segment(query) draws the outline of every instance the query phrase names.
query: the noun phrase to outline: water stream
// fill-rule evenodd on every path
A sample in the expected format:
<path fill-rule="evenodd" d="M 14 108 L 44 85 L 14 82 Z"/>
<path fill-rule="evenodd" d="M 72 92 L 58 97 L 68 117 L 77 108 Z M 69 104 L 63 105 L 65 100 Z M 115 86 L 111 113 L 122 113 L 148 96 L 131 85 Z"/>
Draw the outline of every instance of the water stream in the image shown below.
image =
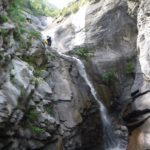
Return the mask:
<path fill-rule="evenodd" d="M 81 60 L 73 56 L 69 56 L 65 54 L 58 52 L 59 56 L 62 57 L 62 58 L 75 63 L 78 69 L 80 75 L 85 81 L 88 86 L 89 86 L 91 93 L 98 104 L 99 105 L 99 109 L 100 115 L 103 125 L 104 144 L 104 149 L 107 150 L 121 150 L 120 146 L 120 142 L 119 137 L 118 139 L 114 133 L 113 128 L 113 127 L 111 119 L 108 114 L 106 108 L 100 100 L 98 99 L 96 90 L 95 89 L 92 83 L 89 79 L 87 74 L 86 71 L 85 67 Z"/>

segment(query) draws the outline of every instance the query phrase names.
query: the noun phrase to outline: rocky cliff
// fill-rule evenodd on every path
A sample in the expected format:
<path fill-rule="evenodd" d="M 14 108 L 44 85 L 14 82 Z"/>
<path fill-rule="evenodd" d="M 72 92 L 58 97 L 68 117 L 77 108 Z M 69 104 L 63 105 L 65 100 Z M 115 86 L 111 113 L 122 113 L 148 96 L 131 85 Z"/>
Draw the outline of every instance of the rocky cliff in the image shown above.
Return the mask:
<path fill-rule="evenodd" d="M 134 83 L 131 91 L 132 99 L 131 103 L 127 106 L 127 108 L 125 112 L 125 119 L 127 122 L 128 127 L 130 132 L 129 139 L 129 144 L 128 149 L 130 150 L 134 149 L 139 150 L 148 149 L 150 148 L 149 135 L 149 83 L 149 17 L 150 5 L 149 1 L 142 0 L 140 1 L 131 1 L 131 3 L 134 3 L 138 10 L 138 11 L 133 12 L 136 14 L 137 18 L 138 35 L 137 40 L 137 50 L 138 52 L 136 70 L 136 75 Z"/>
<path fill-rule="evenodd" d="M 111 118 L 113 127 L 115 134 L 120 140 L 121 149 L 126 149 L 127 145 L 129 150 L 141 150 L 150 148 L 148 139 L 149 137 L 149 73 L 149 2 L 145 0 L 138 1 L 128 0 L 102 0 L 85 5 L 74 14 L 61 21 L 59 20 L 54 21 L 48 29 L 42 32 L 43 35 L 50 35 L 52 38 L 52 47 L 46 49 L 42 43 L 32 30 L 36 30 L 40 28 L 36 26 L 35 19 L 30 22 L 24 22 L 24 28 L 29 31 L 22 34 L 23 40 L 18 39 L 18 27 L 13 20 L 7 13 L 10 1 L 0 1 L 0 101 L 0 149 L 15 150 L 37 149 L 48 150 L 104 150 L 105 135 L 101 116 L 99 113 L 99 106 L 92 95 L 89 87 L 81 75 L 76 63 L 67 60 L 61 57 L 56 51 L 80 58 L 84 64 L 89 78 L 97 92 L 97 96 L 106 107 Z M 127 142 L 128 133 L 125 124 L 128 128 L 129 134 L 129 142 Z M 128 102 L 127 109 L 123 109 Z M 124 110 L 123 119 L 123 123 L 122 116 L 122 110 Z"/>
<path fill-rule="evenodd" d="M 40 40 L 37 39 L 34 32 L 34 36 L 25 33 L 23 34 L 24 40 L 20 40 L 21 37 L 16 39 L 16 34 L 18 38 L 17 24 L 14 24 L 8 16 L 7 11 L 7 6 L 9 7 L 7 3 L 1 0 L 1 9 L 4 15 L 1 15 L 0 34 L 1 43 L 0 46 L 0 80 L 0 131 L 1 129 L 0 138 L 0 149 L 22 150 L 27 149 L 49 149 L 53 150 L 68 149 L 68 150 L 75 149 L 87 149 L 101 147 L 100 144 L 102 137 L 99 133 L 101 132 L 101 127 L 97 104 L 93 100 L 93 98 L 89 91 L 90 89 L 79 75 L 79 73 L 75 65 L 61 58 L 51 49 L 50 53 L 44 48 Z M 32 33 L 32 25 L 26 22 L 25 27 Z M 7 17 L 7 20 L 3 19 Z"/>

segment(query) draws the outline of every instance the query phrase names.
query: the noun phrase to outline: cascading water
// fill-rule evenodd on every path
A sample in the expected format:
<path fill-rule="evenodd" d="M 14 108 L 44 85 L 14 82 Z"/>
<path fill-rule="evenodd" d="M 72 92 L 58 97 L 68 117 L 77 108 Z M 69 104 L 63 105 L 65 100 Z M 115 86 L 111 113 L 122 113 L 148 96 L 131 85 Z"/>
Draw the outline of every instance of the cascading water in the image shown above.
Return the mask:
<path fill-rule="evenodd" d="M 111 119 L 108 114 L 106 109 L 102 102 L 97 98 L 97 94 L 95 89 L 91 82 L 88 78 L 85 68 L 85 67 L 81 60 L 75 57 L 66 55 L 62 53 L 58 52 L 59 56 L 62 57 L 62 58 L 75 63 L 79 71 L 80 75 L 85 81 L 88 86 L 89 86 L 91 93 L 98 104 L 99 106 L 100 115 L 102 120 L 103 125 L 104 139 L 104 149 L 107 150 L 121 150 L 120 145 L 120 141 L 115 135 L 113 131 Z"/>

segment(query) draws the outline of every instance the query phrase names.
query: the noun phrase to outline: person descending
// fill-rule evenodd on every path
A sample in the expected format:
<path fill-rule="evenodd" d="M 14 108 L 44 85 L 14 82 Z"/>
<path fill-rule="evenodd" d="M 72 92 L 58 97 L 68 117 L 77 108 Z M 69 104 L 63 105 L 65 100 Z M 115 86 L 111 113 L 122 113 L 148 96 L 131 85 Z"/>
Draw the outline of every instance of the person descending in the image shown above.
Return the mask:
<path fill-rule="evenodd" d="M 48 35 L 46 41 L 45 39 L 45 44 L 49 46 L 51 46 L 52 42 L 50 35 L 49 37 Z"/>

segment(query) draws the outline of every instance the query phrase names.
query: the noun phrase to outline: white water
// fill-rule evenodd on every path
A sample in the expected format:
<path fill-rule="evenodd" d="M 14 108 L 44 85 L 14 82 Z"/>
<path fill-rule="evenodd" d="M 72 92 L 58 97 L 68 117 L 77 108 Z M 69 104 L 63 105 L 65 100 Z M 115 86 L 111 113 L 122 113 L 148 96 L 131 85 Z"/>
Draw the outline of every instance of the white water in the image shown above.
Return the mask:
<path fill-rule="evenodd" d="M 102 120 L 103 126 L 104 142 L 104 149 L 107 150 L 121 150 L 120 145 L 120 141 L 115 135 L 113 132 L 113 129 L 111 120 L 109 116 L 105 107 L 102 102 L 98 99 L 96 91 L 93 85 L 89 79 L 88 78 L 85 67 L 81 60 L 75 57 L 66 55 L 59 52 L 58 51 L 59 56 L 71 62 L 74 62 L 76 65 L 78 69 L 80 75 L 85 81 L 88 86 L 89 86 L 91 93 L 98 104 L 99 106 L 100 115 Z"/>

